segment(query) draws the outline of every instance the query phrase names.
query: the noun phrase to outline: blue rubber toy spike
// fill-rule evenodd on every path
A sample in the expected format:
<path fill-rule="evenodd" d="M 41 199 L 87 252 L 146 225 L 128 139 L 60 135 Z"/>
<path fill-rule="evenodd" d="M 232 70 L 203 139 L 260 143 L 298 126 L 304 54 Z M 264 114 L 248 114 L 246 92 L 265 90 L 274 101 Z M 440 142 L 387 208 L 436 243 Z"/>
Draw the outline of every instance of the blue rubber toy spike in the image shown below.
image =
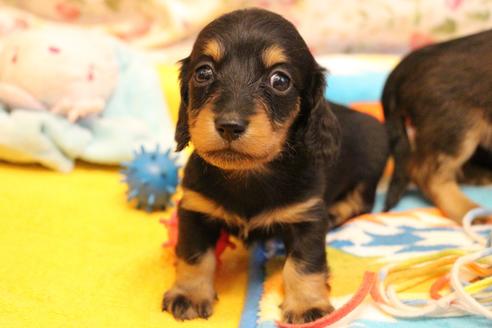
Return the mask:
<path fill-rule="evenodd" d="M 146 151 L 142 145 L 141 152 L 135 152 L 134 158 L 131 162 L 123 163 L 124 168 L 122 172 L 125 176 L 123 181 L 127 183 L 128 187 L 127 195 L 128 201 L 136 200 L 137 208 L 142 208 L 148 211 L 163 210 L 170 204 L 172 195 L 176 192 L 176 188 L 178 181 L 178 167 L 176 163 L 176 158 L 170 157 L 170 150 L 161 153 L 158 145 L 154 151 Z"/>

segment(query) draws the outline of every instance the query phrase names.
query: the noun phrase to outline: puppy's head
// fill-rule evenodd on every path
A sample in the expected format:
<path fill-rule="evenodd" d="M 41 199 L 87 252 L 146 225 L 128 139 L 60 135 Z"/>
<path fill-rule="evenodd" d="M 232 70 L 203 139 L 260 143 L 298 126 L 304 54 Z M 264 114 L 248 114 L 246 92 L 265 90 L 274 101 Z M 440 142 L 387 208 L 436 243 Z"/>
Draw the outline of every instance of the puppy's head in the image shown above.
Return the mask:
<path fill-rule="evenodd" d="M 296 140 L 301 139 L 304 146 L 317 158 L 328 158 L 336 153 L 338 148 L 335 118 L 323 103 L 323 96 L 325 84 L 323 69 L 317 64 L 300 35 L 292 24 L 277 14 L 257 9 L 234 11 L 217 19 L 205 27 L 198 36 L 190 56 L 181 61 L 180 81 L 181 85 L 181 103 L 175 138 L 177 143 L 177 151 L 182 150 L 191 140 L 198 154 L 212 165 L 229 170 L 243 170 L 256 169 L 276 158 L 283 151 L 294 136 Z"/>

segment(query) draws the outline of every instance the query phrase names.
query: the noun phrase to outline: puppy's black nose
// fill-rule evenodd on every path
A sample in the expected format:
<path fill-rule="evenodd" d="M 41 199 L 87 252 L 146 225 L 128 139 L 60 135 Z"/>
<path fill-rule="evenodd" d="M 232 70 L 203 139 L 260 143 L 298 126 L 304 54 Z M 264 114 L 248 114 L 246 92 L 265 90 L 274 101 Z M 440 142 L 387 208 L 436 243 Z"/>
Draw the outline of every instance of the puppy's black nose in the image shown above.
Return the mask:
<path fill-rule="evenodd" d="M 226 119 L 220 118 L 215 120 L 215 127 L 221 137 L 227 141 L 232 141 L 238 139 L 246 130 L 248 123 L 247 121 L 238 119 Z"/>

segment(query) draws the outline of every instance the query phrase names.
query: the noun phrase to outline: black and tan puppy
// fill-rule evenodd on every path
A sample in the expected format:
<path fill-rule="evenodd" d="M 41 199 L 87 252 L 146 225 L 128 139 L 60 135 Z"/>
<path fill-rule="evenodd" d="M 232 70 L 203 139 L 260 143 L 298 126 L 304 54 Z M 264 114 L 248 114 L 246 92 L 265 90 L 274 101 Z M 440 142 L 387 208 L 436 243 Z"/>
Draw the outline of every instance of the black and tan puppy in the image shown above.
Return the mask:
<path fill-rule="evenodd" d="M 463 165 L 473 159 L 470 164 L 476 164 L 482 168 L 481 172 L 492 171 L 492 58 L 492 30 L 446 42 L 425 47 L 410 54 L 400 63 L 390 75 L 385 86 L 382 99 L 390 142 L 391 151 L 395 160 L 395 168 L 386 200 L 386 211 L 396 205 L 410 181 L 414 181 L 427 197 L 431 200 L 449 217 L 459 223 L 466 212 L 478 206 L 462 193 L 457 183 Z M 407 130 L 413 132 L 407 136 Z"/>
<path fill-rule="evenodd" d="M 325 235 L 328 227 L 356 215 L 370 211 L 373 205 L 376 186 L 383 170 L 388 152 L 385 128 L 374 119 L 337 105 L 330 106 L 323 96 L 325 84 L 324 71 L 316 62 L 293 25 L 277 14 L 256 9 L 232 12 L 213 21 L 200 33 L 189 57 L 183 59 L 180 73 L 182 98 L 176 132 L 177 150 L 183 150 L 191 140 L 195 148 L 186 166 L 182 183 L 183 197 L 178 210 L 180 220 L 177 253 L 176 281 L 164 297 L 162 308 L 182 320 L 210 316 L 216 295 L 214 289 L 215 256 L 214 249 L 220 230 L 224 228 L 248 243 L 260 238 L 279 237 L 286 243 L 287 257 L 283 270 L 285 297 L 282 306 L 283 320 L 297 323 L 311 321 L 333 310 L 328 295 Z"/>

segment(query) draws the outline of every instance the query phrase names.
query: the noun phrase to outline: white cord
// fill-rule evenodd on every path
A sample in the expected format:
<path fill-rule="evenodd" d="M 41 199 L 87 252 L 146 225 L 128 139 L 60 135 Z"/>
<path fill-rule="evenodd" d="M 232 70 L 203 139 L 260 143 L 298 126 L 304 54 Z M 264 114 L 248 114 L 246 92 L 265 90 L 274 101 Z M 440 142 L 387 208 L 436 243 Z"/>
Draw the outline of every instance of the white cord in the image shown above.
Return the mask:
<path fill-rule="evenodd" d="M 469 211 L 463 218 L 463 228 L 466 234 L 473 240 L 479 243 L 480 245 L 485 246 L 487 243 L 487 239 L 475 232 L 472 228 L 472 223 L 475 219 L 479 217 L 483 217 L 492 215 L 492 210 L 480 208 L 476 208 Z"/>
<path fill-rule="evenodd" d="M 465 233 L 473 240 L 482 246 L 488 248 L 459 257 L 453 265 L 450 274 L 450 284 L 455 291 L 437 300 L 430 299 L 424 301 L 424 306 L 413 306 L 406 304 L 399 299 L 396 291 L 391 285 L 385 286 L 384 281 L 388 274 L 395 264 L 390 264 L 383 267 L 379 272 L 379 278 L 375 287 L 384 302 L 376 302 L 379 308 L 390 315 L 409 318 L 425 316 L 454 316 L 470 313 L 482 315 L 492 320 L 492 311 L 482 304 L 470 294 L 466 292 L 460 279 L 460 271 L 462 266 L 488 256 L 492 256 L 492 235 L 487 239 L 475 232 L 472 228 L 472 223 L 476 218 L 486 216 L 492 215 L 492 210 L 478 208 L 470 211 L 463 217 L 463 228 Z M 489 296 L 490 292 L 490 287 L 480 293 L 476 293 L 477 298 L 484 298 L 482 296 Z"/>

